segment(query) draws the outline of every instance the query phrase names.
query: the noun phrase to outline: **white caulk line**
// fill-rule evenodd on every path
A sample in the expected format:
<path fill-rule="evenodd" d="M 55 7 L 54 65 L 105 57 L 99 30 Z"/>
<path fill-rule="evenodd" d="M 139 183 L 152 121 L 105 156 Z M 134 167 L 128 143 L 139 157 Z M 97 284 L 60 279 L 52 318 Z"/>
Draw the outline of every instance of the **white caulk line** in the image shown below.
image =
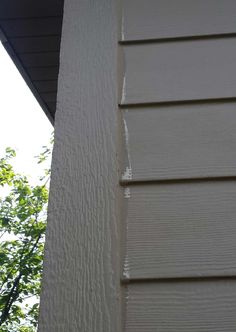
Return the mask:
<path fill-rule="evenodd" d="M 122 89 L 121 104 L 124 104 L 125 103 L 126 95 L 126 78 L 124 73 L 123 82 Z"/>
<path fill-rule="evenodd" d="M 126 255 L 124 263 L 123 276 L 125 279 L 130 279 L 129 266 L 128 256 Z"/>
<path fill-rule="evenodd" d="M 124 9 L 123 7 L 122 12 L 121 27 L 121 36 L 123 42 L 125 38 L 124 29 Z"/>
<path fill-rule="evenodd" d="M 131 196 L 130 188 L 128 187 L 127 186 L 124 190 L 124 197 L 126 198 L 130 198 Z"/>
<path fill-rule="evenodd" d="M 132 174 L 131 159 L 129 145 L 129 136 L 127 124 L 125 119 L 123 118 L 124 125 L 125 137 L 125 141 L 126 149 L 127 153 L 128 165 L 125 170 L 125 171 L 122 176 L 122 179 L 125 180 L 131 180 L 132 178 Z"/>

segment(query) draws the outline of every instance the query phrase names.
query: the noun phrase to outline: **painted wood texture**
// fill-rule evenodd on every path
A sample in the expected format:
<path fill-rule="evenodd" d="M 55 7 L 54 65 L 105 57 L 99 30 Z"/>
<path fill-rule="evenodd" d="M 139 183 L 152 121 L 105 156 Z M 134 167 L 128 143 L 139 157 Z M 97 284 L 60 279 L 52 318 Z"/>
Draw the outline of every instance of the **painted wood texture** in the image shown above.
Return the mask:
<path fill-rule="evenodd" d="M 123 244 L 125 248 L 125 256 L 123 262 L 124 279 L 135 279 L 215 276 L 229 276 L 236 275 L 236 181 L 204 181 L 195 182 L 168 184 L 137 185 L 129 187 L 129 198 L 125 200 L 126 214 L 124 218 L 126 234 Z"/>
<path fill-rule="evenodd" d="M 138 40 L 194 36 L 232 33 L 236 33 L 236 24 L 235 20 L 236 14 L 236 2 L 233 0 L 175 0 L 123 0 L 123 24 L 121 36 L 121 40 Z"/>
<path fill-rule="evenodd" d="M 125 156 L 123 159 L 123 172 L 122 177 L 123 181 L 173 179 L 210 177 L 225 176 L 236 176 L 236 103 L 229 103 L 197 104 L 142 108 L 131 108 L 123 111 L 124 127 L 124 145 Z M 127 169 L 131 170 L 130 171 L 127 177 Z"/>
<path fill-rule="evenodd" d="M 117 115 L 117 78 L 116 74 L 117 56 L 117 31 L 115 1 L 107 0 L 91 1 L 65 0 L 65 7 L 61 48 L 57 108 L 55 123 L 55 142 L 53 154 L 48 223 L 47 229 L 44 271 L 39 330 L 43 332 L 83 332 L 120 332 L 120 289 L 118 224 L 117 213 L 118 167 L 116 157 Z"/>
<path fill-rule="evenodd" d="M 236 38 L 215 38 L 217 39 L 172 42 L 140 44 L 123 46 L 124 58 L 124 74 L 121 104 L 153 103 L 158 102 L 189 100 L 195 100 L 213 98 L 221 98 L 236 97 Z"/>
<path fill-rule="evenodd" d="M 236 280 L 204 280 L 202 281 L 195 281 L 171 282 L 132 284 L 128 285 L 126 294 L 127 310 L 125 328 L 125 332 L 201 332 L 205 331 L 210 332 L 235 332 L 236 322 L 235 310 L 236 304 Z"/>

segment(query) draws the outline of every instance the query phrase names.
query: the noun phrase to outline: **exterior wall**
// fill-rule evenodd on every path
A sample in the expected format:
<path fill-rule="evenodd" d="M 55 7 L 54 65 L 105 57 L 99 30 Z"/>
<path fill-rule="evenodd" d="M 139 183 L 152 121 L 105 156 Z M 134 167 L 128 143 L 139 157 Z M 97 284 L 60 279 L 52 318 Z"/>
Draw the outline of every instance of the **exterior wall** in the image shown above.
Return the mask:
<path fill-rule="evenodd" d="M 121 163 L 121 183 L 124 187 L 123 212 L 123 282 L 125 302 L 124 332 L 146 332 L 221 331 L 234 332 L 236 324 L 235 312 L 236 296 L 236 244 L 236 181 L 236 137 L 235 133 L 236 121 L 235 89 L 236 85 L 235 1 L 155 0 L 124 0 L 122 8 L 122 26 L 120 30 L 120 62 L 122 66 L 120 97 L 120 106 L 123 122 L 123 157 Z"/>
<path fill-rule="evenodd" d="M 55 141 L 44 274 L 39 331 L 134 332 L 235 331 L 236 277 L 236 204 L 236 152 L 236 97 L 235 1 L 196 0 L 130 0 L 126 1 L 106 0 L 65 0 L 57 110 L 55 125 Z"/>
<path fill-rule="evenodd" d="M 39 331 L 50 332 L 75 332 L 79 331 L 114 332 L 119 331 L 120 318 L 119 309 L 119 252 L 118 248 L 119 234 L 117 223 L 118 168 L 116 152 L 117 140 L 117 77 L 116 73 L 117 55 L 117 27 L 115 2 L 110 0 L 89 1 L 85 0 L 65 0 L 61 49 L 57 109 L 55 123 L 55 145 L 53 154 L 48 223 L 46 238 L 46 247 Z"/>

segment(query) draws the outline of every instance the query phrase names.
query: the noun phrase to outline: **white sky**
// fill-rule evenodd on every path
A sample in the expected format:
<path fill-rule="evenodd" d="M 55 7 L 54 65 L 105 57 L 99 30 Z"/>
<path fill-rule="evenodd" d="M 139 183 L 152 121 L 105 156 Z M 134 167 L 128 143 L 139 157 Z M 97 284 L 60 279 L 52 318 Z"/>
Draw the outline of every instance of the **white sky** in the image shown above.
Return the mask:
<path fill-rule="evenodd" d="M 15 149 L 17 153 L 16 161 L 14 162 L 14 166 L 17 172 L 23 173 L 30 176 L 33 182 L 42 174 L 42 168 L 38 165 L 34 156 L 38 155 L 43 150 L 40 148 L 44 145 L 48 145 L 53 128 L 46 116 L 21 76 L 0 42 L 0 156 L 1 158 L 6 147 L 11 147 Z"/>
<path fill-rule="evenodd" d="M 0 159 L 3 155 L 6 147 L 13 147 L 16 151 L 17 155 L 13 164 L 15 170 L 19 173 L 27 175 L 33 185 L 38 183 L 39 177 L 43 175 L 43 169 L 50 167 L 50 161 L 46 164 L 38 165 L 35 156 L 42 152 L 42 146 L 49 143 L 53 128 L 46 116 L 21 76 L 0 42 Z M 0 241 L 15 239 L 15 236 L 7 234 Z M 7 190 L 1 188 L 0 192 L 1 196 L 7 194 Z M 35 302 L 35 298 L 31 298 L 26 302 L 32 304 Z"/>

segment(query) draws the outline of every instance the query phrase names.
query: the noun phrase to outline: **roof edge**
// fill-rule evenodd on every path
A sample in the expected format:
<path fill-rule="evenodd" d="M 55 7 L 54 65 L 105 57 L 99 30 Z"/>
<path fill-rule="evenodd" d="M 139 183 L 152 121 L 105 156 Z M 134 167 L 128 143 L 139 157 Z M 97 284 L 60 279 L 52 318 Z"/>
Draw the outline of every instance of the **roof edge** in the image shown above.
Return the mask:
<path fill-rule="evenodd" d="M 54 120 L 52 116 L 48 107 L 41 97 L 36 89 L 32 83 L 30 78 L 21 62 L 14 51 L 6 37 L 2 28 L 0 26 L 0 39 L 5 49 L 13 62 L 20 73 L 24 80 L 36 99 L 46 115 L 52 125 L 54 126 Z"/>

